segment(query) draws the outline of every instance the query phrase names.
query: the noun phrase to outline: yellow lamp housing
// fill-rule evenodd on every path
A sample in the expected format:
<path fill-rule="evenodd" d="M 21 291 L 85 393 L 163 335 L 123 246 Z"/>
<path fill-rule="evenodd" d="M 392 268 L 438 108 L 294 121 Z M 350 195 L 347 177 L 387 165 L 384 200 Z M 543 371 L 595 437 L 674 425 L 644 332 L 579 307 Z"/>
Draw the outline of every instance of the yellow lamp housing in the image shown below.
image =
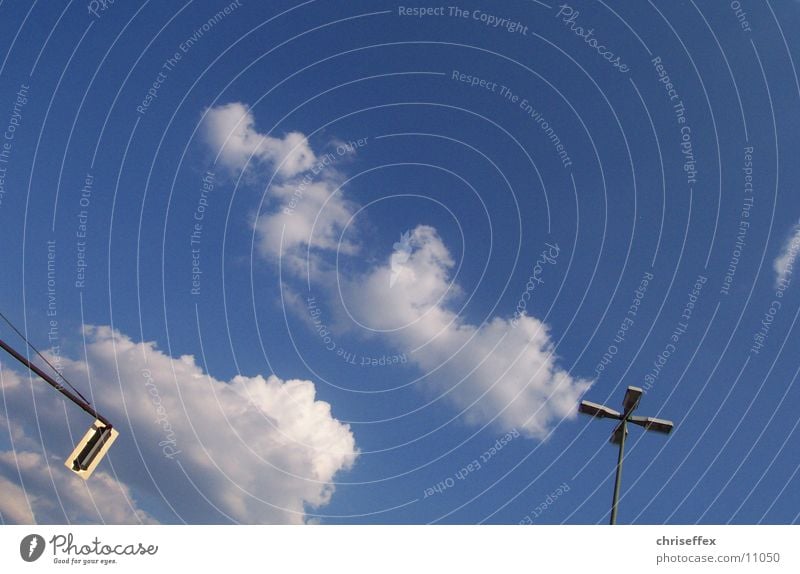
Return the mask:
<path fill-rule="evenodd" d="M 72 452 L 65 462 L 65 466 L 84 480 L 88 479 L 113 443 L 119 435 L 118 431 L 110 426 L 96 420 Z"/>

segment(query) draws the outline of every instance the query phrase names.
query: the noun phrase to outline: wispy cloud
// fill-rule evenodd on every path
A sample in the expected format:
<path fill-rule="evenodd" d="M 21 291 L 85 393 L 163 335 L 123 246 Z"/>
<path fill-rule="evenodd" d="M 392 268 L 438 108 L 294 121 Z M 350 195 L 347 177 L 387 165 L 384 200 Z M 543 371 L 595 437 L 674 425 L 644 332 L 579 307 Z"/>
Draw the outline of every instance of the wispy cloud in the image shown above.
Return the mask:
<path fill-rule="evenodd" d="M 773 265 L 776 275 L 775 281 L 776 285 L 791 279 L 794 267 L 795 261 L 800 250 L 800 224 L 795 224 L 786 239 L 778 256 L 774 261 Z"/>
<path fill-rule="evenodd" d="M 307 268 L 327 271 L 311 275 L 313 280 L 330 294 L 331 303 L 339 297 L 339 285 L 348 301 L 348 310 L 362 324 L 384 332 L 384 342 L 405 353 L 421 369 L 428 372 L 429 389 L 444 394 L 449 402 L 464 411 L 465 419 L 478 425 L 493 421 L 504 430 L 516 428 L 530 437 L 544 438 L 557 420 L 574 415 L 579 397 L 592 382 L 575 377 L 558 366 L 548 326 L 527 314 L 515 319 L 497 316 L 480 325 L 470 324 L 450 309 L 449 300 L 460 288 L 450 280 L 453 258 L 434 227 L 421 225 L 402 238 L 384 264 L 375 265 L 367 273 L 356 273 L 341 265 L 335 273 L 324 262 L 337 252 L 352 255 L 363 250 L 357 239 L 343 240 L 343 232 L 359 208 L 340 187 L 343 176 L 318 160 L 302 172 L 303 162 L 293 162 L 295 178 L 273 184 L 268 191 L 267 210 L 255 221 L 260 251 L 266 259 L 288 262 L 284 269 L 300 277 Z M 236 149 L 255 147 L 250 144 L 253 118 L 247 114 L 245 134 L 238 139 L 245 142 Z M 238 103 L 235 108 L 218 111 L 227 118 L 241 114 L 246 108 Z M 317 157 L 309 150 L 307 157 Z"/>
<path fill-rule="evenodd" d="M 508 318 L 494 317 L 481 325 L 470 324 L 450 309 L 449 301 L 461 290 L 450 278 L 454 260 L 435 229 L 429 226 L 418 226 L 411 234 L 401 258 L 396 257 L 397 247 L 386 265 L 379 265 L 364 276 L 352 277 L 345 283 L 345 295 L 350 310 L 358 321 L 374 329 L 385 331 L 389 344 L 408 355 L 410 360 L 426 371 L 428 384 L 464 413 L 466 420 L 480 425 L 493 421 L 503 430 L 517 429 L 530 437 L 543 438 L 557 421 L 575 414 L 577 401 L 590 385 L 590 381 L 574 377 L 559 367 L 547 325 L 533 317 L 522 315 L 515 324 Z"/>
<path fill-rule="evenodd" d="M 354 213 L 354 205 L 345 199 L 340 188 L 343 178 L 335 166 L 336 162 L 349 159 L 353 154 L 351 149 L 335 139 L 331 143 L 338 153 L 315 154 L 303 133 L 292 132 L 279 139 L 257 132 L 253 113 L 244 103 L 235 102 L 206 109 L 202 124 L 205 140 L 222 165 L 232 169 L 246 169 L 250 166 L 262 165 L 279 176 L 274 178 L 266 196 L 266 210 L 253 219 L 260 255 L 272 260 L 282 260 L 283 264 L 300 273 L 308 262 L 313 269 L 322 262 L 314 256 L 317 251 L 337 249 L 347 254 L 353 254 L 357 248 L 355 244 L 341 239 L 341 234 Z"/>
<path fill-rule="evenodd" d="M 292 177 L 310 168 L 315 163 L 316 158 L 305 137 L 300 132 L 291 132 L 282 137 L 275 137 L 257 132 L 253 114 L 247 106 L 238 102 L 217 106 L 206 110 L 202 122 L 202 130 L 208 144 L 217 155 L 221 164 L 233 169 L 242 169 L 259 162 L 268 162 L 279 175 L 286 178 Z"/>
<path fill-rule="evenodd" d="M 342 233 L 353 216 L 356 207 L 345 198 L 339 186 L 340 181 L 336 175 L 329 175 L 319 180 L 297 181 L 274 185 L 270 189 L 268 195 L 268 210 L 257 218 L 255 225 L 259 253 L 271 260 L 283 259 L 284 264 L 299 272 L 308 261 L 314 268 L 320 263 L 314 256 L 319 250 L 340 251 L 345 254 L 353 254 L 359 249 L 356 244 L 342 237 Z"/>

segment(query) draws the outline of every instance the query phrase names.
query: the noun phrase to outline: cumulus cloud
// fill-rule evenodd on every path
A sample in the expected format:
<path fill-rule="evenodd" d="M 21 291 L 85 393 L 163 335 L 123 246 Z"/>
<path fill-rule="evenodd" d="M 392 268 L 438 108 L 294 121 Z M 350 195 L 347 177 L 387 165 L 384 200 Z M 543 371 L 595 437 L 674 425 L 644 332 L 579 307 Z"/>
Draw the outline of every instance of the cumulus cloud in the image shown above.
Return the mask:
<path fill-rule="evenodd" d="M 48 460 L 39 452 L 17 450 L 0 452 L 0 490 L 3 494 L 0 504 L 0 514 L 7 523 L 41 523 L 48 524 L 64 522 L 73 523 L 83 522 L 125 524 L 149 524 L 158 522 L 151 516 L 137 507 L 130 488 L 105 471 L 99 471 L 93 474 L 89 483 L 72 475 L 66 468 L 61 457 L 53 456 Z M 20 487 L 14 480 L 25 486 Z"/>
<path fill-rule="evenodd" d="M 24 491 L 16 484 L 0 475 L 0 493 L 2 493 L 2 497 L 0 497 L 0 523 L 5 524 L 31 524 L 36 522 L 31 507 L 31 500 L 27 498 Z"/>
<path fill-rule="evenodd" d="M 776 275 L 776 285 L 791 279 L 795 261 L 800 250 L 800 225 L 795 225 L 783 245 L 780 253 L 774 261 L 773 265 Z"/>
<path fill-rule="evenodd" d="M 62 458 L 73 449 L 67 431 L 77 440 L 89 425 L 84 416 L 65 421 L 65 410 L 59 396 L 43 383 L 8 385 L 4 397 L 9 412 L 30 423 L 39 420 L 46 452 L 60 453 L 56 464 L 30 449 L 32 432 L 29 428 L 22 442 L 16 430 L 16 460 L 7 453 L 0 455 L 0 475 L 7 481 L 1 485 L 4 499 L 9 483 L 18 484 L 20 471 L 34 519 L 52 522 L 77 521 L 133 522 L 150 519 L 140 508 L 145 507 L 166 522 L 190 522 L 303 523 L 309 510 L 328 503 L 334 490 L 334 475 L 352 465 L 358 455 L 351 429 L 334 418 L 328 403 L 317 400 L 314 383 L 302 380 L 282 380 L 275 376 L 236 377 L 224 382 L 205 373 L 192 356 L 170 357 L 150 342 L 137 342 L 107 327 L 86 327 L 86 362 L 61 359 L 66 375 L 86 389 L 90 385 L 99 409 L 122 433 L 104 462 L 87 484 L 64 469 Z M 0 508 L 4 515 L 25 519 L 24 507 Z M 94 498 L 72 499 L 66 493 L 88 488 Z M 46 505 L 56 489 L 65 510 Z M 147 505 L 123 504 L 123 500 L 146 499 Z M 116 471 L 119 483 L 108 474 L 109 467 Z M 52 482 L 49 477 L 48 461 L 55 470 Z"/>
<path fill-rule="evenodd" d="M 0 450 L 0 517 L 3 523 L 16 524 L 76 522 L 113 523 L 156 523 L 155 519 L 146 512 L 139 508 L 128 486 L 116 480 L 105 470 L 99 470 L 93 474 L 91 482 L 85 482 L 68 471 L 63 463 L 66 456 L 72 450 L 68 440 L 64 441 L 62 456 L 45 455 L 46 450 L 33 432 L 27 433 L 23 424 L 0 415 L 0 428 L 7 429 L 9 442 L 14 446 L 13 450 Z M 28 380 L 3 367 L 0 371 L 0 382 L 9 412 L 18 406 L 26 415 L 30 408 L 20 399 L 24 395 L 30 399 L 32 390 L 39 406 L 43 418 L 57 416 L 59 402 L 41 392 L 45 383 L 38 381 L 31 388 Z M 49 428 L 45 420 L 44 429 Z"/>
<path fill-rule="evenodd" d="M 255 127 L 255 119 L 252 112 L 244 103 L 234 102 L 228 104 L 217 106 L 206 110 L 201 127 L 207 143 L 218 156 L 220 164 L 233 169 L 240 169 L 259 161 L 265 162 L 281 176 L 285 178 L 292 177 L 309 169 L 317 160 L 303 133 L 291 132 L 281 138 L 259 133 Z"/>
<path fill-rule="evenodd" d="M 554 423 L 575 413 L 578 399 L 590 387 L 590 381 L 575 378 L 559 367 L 547 325 L 533 317 L 523 315 L 516 320 L 495 317 L 482 325 L 471 325 L 451 310 L 448 304 L 460 290 L 449 280 L 454 261 L 435 229 L 428 226 L 418 226 L 401 245 L 397 245 L 387 264 L 376 267 L 364 276 L 346 281 L 345 296 L 349 310 L 358 321 L 370 328 L 385 332 L 391 344 L 409 355 L 409 359 L 428 372 L 427 379 L 434 388 L 465 413 L 466 419 L 476 424 L 483 424 L 493 421 L 505 430 L 517 429 L 531 437 L 544 438 Z"/>

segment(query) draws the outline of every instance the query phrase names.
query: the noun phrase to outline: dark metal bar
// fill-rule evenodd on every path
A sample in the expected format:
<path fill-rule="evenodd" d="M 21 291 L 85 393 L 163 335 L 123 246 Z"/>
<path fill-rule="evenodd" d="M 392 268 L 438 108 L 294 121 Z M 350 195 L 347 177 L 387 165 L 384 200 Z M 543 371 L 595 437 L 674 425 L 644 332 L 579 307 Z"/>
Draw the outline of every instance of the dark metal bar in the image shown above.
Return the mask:
<path fill-rule="evenodd" d="M 96 411 L 89 403 L 81 399 L 55 380 L 2 340 L 0 338 L 0 345 L 3 349 L 54 388 L 83 410 L 108 427 L 112 426 L 110 422 Z"/>

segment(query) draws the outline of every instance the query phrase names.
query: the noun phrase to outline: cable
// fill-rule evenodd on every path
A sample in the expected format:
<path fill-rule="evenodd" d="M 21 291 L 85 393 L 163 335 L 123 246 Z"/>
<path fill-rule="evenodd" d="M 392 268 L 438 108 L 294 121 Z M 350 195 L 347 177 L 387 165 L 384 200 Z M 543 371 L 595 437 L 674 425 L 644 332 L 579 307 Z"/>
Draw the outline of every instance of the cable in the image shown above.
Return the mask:
<path fill-rule="evenodd" d="M 77 395 L 89 405 L 92 403 L 79 392 L 55 366 L 51 364 L 49 360 L 35 347 L 13 323 L 0 311 L 0 316 L 14 331 L 19 337 L 23 339 L 28 346 L 61 378 Z"/>

